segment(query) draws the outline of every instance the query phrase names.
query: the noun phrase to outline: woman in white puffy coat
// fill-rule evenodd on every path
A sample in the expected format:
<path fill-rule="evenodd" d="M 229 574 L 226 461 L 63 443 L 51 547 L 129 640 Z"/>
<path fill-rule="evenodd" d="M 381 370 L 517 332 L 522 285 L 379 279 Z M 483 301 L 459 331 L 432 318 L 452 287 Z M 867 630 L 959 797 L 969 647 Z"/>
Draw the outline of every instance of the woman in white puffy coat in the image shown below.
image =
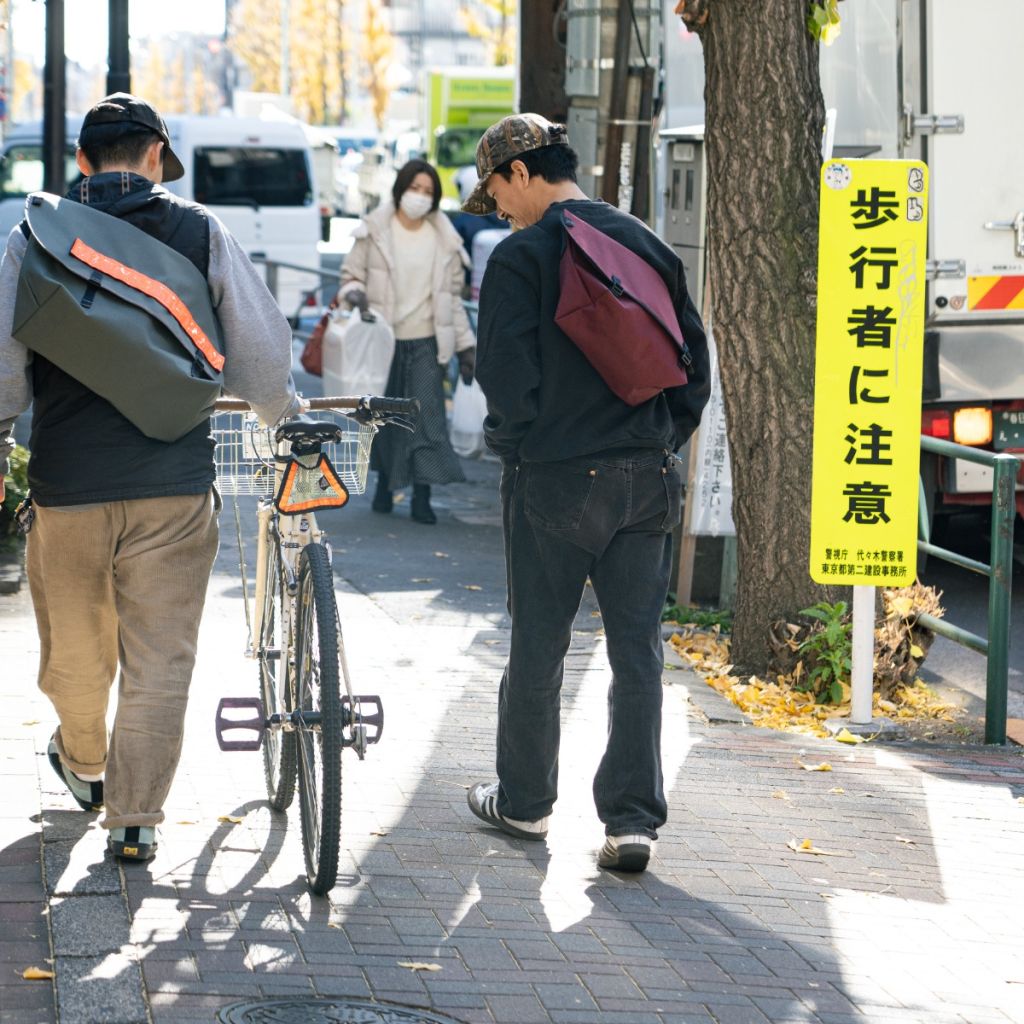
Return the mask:
<path fill-rule="evenodd" d="M 386 390 L 388 396 L 420 399 L 420 413 L 414 434 L 394 426 L 383 427 L 372 448 L 371 467 L 379 474 L 372 508 L 379 513 L 391 513 L 394 491 L 412 485 L 411 518 L 431 525 L 437 518 L 430 504 L 431 486 L 466 479 L 448 438 L 443 386 L 445 370 L 454 353 L 458 356 L 461 376 L 468 384 L 472 379 L 475 356 L 475 339 L 461 300 L 468 258 L 448 217 L 439 211 L 441 184 L 435 168 L 423 160 L 411 160 L 398 171 L 391 199 L 366 216 L 354 231 L 355 242 L 343 265 L 339 299 L 360 310 L 373 309 L 394 328 L 396 343 Z"/>

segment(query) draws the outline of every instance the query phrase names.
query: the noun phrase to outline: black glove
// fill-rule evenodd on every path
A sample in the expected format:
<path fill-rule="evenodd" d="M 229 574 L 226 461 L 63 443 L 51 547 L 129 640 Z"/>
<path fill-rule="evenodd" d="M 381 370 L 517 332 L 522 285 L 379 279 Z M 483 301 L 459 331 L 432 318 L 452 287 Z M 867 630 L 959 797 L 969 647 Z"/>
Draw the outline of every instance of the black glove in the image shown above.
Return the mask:
<path fill-rule="evenodd" d="M 457 356 L 459 364 L 459 372 L 462 380 L 466 385 L 470 385 L 473 380 L 475 368 L 475 347 L 471 347 L 457 352 Z"/>
<path fill-rule="evenodd" d="M 345 293 L 344 299 L 351 307 L 356 308 L 363 312 L 368 311 L 368 299 L 365 291 L 361 289 L 352 289 Z"/>

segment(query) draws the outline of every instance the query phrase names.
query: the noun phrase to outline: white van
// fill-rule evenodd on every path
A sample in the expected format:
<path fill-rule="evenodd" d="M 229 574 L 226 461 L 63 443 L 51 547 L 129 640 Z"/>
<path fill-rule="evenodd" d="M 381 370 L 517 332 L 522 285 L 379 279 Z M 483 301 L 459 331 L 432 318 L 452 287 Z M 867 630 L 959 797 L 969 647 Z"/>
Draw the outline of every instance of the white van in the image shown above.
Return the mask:
<path fill-rule="evenodd" d="M 228 117 L 166 117 L 172 147 L 186 169 L 183 178 L 165 185 L 171 192 L 209 207 L 225 224 L 258 266 L 263 259 L 312 268 L 319 267 L 320 216 L 315 196 L 310 148 L 299 123 Z M 25 194 L 42 188 L 41 121 L 14 127 L 5 142 L 0 170 L 0 229 L 3 239 L 23 215 Z M 320 284 L 318 275 L 281 266 L 277 271 L 276 299 L 285 315 L 295 322 L 306 295 Z M 69 187 L 80 177 L 73 159 L 82 118 L 68 117 L 66 179 Z"/>

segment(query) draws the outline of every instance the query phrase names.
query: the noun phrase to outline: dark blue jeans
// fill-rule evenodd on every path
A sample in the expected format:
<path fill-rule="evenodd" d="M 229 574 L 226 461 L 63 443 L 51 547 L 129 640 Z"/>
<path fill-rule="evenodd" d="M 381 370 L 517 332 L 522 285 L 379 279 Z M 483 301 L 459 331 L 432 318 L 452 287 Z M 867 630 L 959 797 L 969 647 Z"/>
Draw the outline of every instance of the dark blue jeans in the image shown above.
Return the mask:
<path fill-rule="evenodd" d="M 667 816 L 660 752 L 663 657 L 660 622 L 667 591 L 671 554 L 670 531 L 680 518 L 681 486 L 673 457 L 658 449 L 639 449 L 551 463 L 522 463 L 504 468 L 501 484 L 509 606 L 512 623 L 510 656 L 500 685 L 497 747 L 498 811 L 508 817 L 532 821 L 548 815 L 556 798 L 560 731 L 560 694 L 565 656 L 588 576 L 592 582 L 602 615 L 612 673 L 607 746 L 593 783 L 595 806 L 608 834 L 644 833 L 653 838 Z"/>

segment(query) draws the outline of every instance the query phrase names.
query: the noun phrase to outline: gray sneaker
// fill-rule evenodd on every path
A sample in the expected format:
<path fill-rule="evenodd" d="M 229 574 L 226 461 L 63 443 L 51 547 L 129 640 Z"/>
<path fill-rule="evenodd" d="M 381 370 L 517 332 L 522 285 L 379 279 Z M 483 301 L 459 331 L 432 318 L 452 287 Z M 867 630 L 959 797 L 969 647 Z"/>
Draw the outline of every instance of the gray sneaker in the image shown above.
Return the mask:
<path fill-rule="evenodd" d="M 600 868 L 625 872 L 641 872 L 646 869 L 650 856 L 652 844 L 651 838 L 644 834 L 628 834 L 624 835 L 606 837 L 606 841 L 598 855 L 597 863 Z"/>
<path fill-rule="evenodd" d="M 110 829 L 108 837 L 108 848 L 113 855 L 121 859 L 145 861 L 154 858 L 157 849 L 156 828 L 148 826 L 131 826 L 127 827 Z"/>
<path fill-rule="evenodd" d="M 499 814 L 497 810 L 497 803 L 499 783 L 481 783 L 471 787 L 467 794 L 467 800 L 470 810 L 482 821 L 514 837 L 531 841 L 542 841 L 546 839 L 548 828 L 548 816 L 532 821 L 512 819 Z"/>
<path fill-rule="evenodd" d="M 52 736 L 48 744 L 47 757 L 49 762 L 54 771 L 68 789 L 75 800 L 82 809 L 88 812 L 98 811 L 102 809 L 104 801 L 102 780 L 96 781 L 88 781 L 81 779 L 61 761 L 54 738 Z"/>

